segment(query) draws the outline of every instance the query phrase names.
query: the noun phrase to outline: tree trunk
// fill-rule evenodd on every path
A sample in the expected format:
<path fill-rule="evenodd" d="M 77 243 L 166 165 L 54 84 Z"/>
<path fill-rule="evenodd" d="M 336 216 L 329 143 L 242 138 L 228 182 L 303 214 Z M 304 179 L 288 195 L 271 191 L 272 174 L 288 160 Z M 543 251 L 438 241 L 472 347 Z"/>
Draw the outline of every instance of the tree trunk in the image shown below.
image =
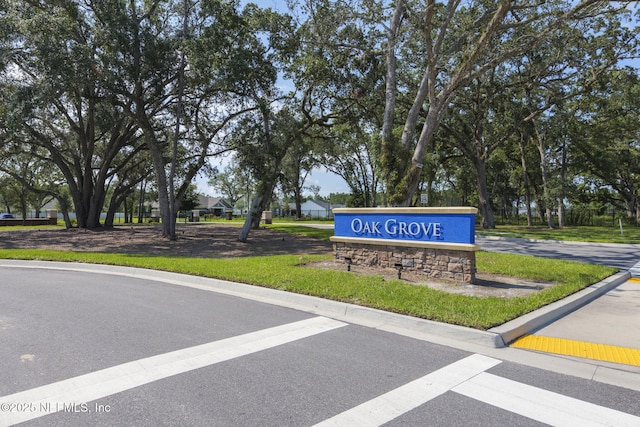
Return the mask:
<path fill-rule="evenodd" d="M 495 228 L 495 220 L 493 211 L 488 193 L 487 182 L 486 164 L 484 163 L 483 159 L 479 159 L 476 164 L 477 182 L 477 188 L 480 205 L 479 207 L 482 218 L 482 228 L 487 229 L 491 229 Z"/>
<path fill-rule="evenodd" d="M 566 216 L 566 211 L 565 207 L 564 202 L 560 197 L 558 200 L 558 226 L 561 228 L 565 226 Z"/>
<path fill-rule="evenodd" d="M 261 218 L 262 212 L 262 203 L 263 197 L 260 195 L 256 195 L 252 201 L 251 206 L 248 213 L 238 238 L 240 242 L 246 243 L 249 233 L 252 228 L 256 228 L 255 223 L 259 228 L 259 223 Z"/>
<path fill-rule="evenodd" d="M 138 203 L 138 223 L 143 223 L 144 217 L 144 203 L 146 188 L 146 180 L 143 179 L 140 184 L 139 196 Z"/>
<path fill-rule="evenodd" d="M 547 224 L 550 229 L 555 228 L 555 223 L 552 209 L 549 207 L 546 208 Z"/>
<path fill-rule="evenodd" d="M 177 165 L 178 149 L 182 116 L 184 88 L 184 74 L 186 63 L 186 55 L 183 47 L 180 53 L 180 67 L 178 73 L 178 90 L 176 104 L 176 110 L 175 114 L 176 120 L 174 135 L 173 139 L 171 163 L 169 177 L 169 215 L 174 219 L 177 215 L 178 204 L 180 203 L 176 201 L 175 180 Z M 186 38 L 188 31 L 188 2 L 185 0 L 183 3 L 183 31 L 182 36 Z M 176 241 L 176 220 L 171 220 L 167 228 L 169 240 Z"/>
<path fill-rule="evenodd" d="M 528 190 L 527 191 L 525 195 L 525 205 L 527 221 L 527 226 L 532 227 L 533 225 L 533 219 L 531 203 L 532 204 L 531 196 Z"/>
<path fill-rule="evenodd" d="M 536 194 L 536 198 L 537 210 L 538 216 L 541 223 L 545 223 L 546 221 L 546 214 L 545 205 L 546 207 L 544 200 L 538 195 L 540 194 Z"/>
<path fill-rule="evenodd" d="M 158 195 L 159 208 L 162 225 L 163 236 L 169 237 L 171 232 L 170 222 L 173 221 L 175 224 L 175 215 L 172 219 L 169 204 L 169 197 L 167 185 L 167 179 L 165 169 L 165 164 L 163 156 L 162 149 L 157 145 L 155 141 L 151 141 L 151 138 L 148 134 L 145 138 L 146 142 L 151 154 L 156 180 Z"/>
<path fill-rule="evenodd" d="M 631 196 L 627 196 L 623 193 L 620 193 L 625 202 L 626 214 L 628 218 L 632 218 L 638 214 L 637 205 L 638 205 L 637 200 L 637 198 L 632 194 L 629 195 Z"/>
<path fill-rule="evenodd" d="M 113 228 L 114 224 L 114 220 L 116 212 L 116 208 L 113 207 L 113 201 L 112 199 L 112 204 L 109 208 L 106 215 L 104 223 L 104 227 L 107 228 Z M 125 207 L 125 218 L 127 213 L 127 212 Z"/>
<path fill-rule="evenodd" d="M 271 175 L 273 176 L 266 177 L 264 181 L 257 186 L 260 190 L 252 202 L 251 207 L 248 213 L 238 239 L 241 242 L 246 242 L 251 229 L 259 229 L 262 214 L 267 208 L 271 202 L 272 196 L 277 180 L 277 172 Z M 276 170 L 279 170 L 279 161 Z"/>
<path fill-rule="evenodd" d="M 71 191 L 71 196 L 72 198 L 76 216 L 76 224 L 78 228 L 87 228 L 87 217 L 84 204 L 82 203 L 82 199 L 81 194 L 73 191 Z"/>
<path fill-rule="evenodd" d="M 555 228 L 554 220 L 552 212 L 552 199 L 550 195 L 550 187 L 548 165 L 548 158 L 546 151 L 545 136 L 536 129 L 538 148 L 541 161 L 540 165 L 542 178 L 543 192 L 543 196 L 546 210 L 547 224 L 549 228 Z"/>
<path fill-rule="evenodd" d="M 296 209 L 296 219 L 298 220 L 302 219 L 301 210 L 301 203 L 302 205 L 301 198 L 302 198 L 300 189 L 296 189 L 294 196 Z"/>
<path fill-rule="evenodd" d="M 93 195 L 88 199 L 89 204 L 87 211 L 87 228 L 92 229 L 101 227 L 100 218 L 102 210 L 104 206 L 106 196 L 105 183 L 106 178 L 100 170 L 94 184 L 91 185 Z"/>
<path fill-rule="evenodd" d="M 72 226 L 71 220 L 69 214 L 69 209 L 66 201 L 64 197 L 56 197 L 56 201 L 57 200 L 64 219 L 66 229 L 70 229 Z"/>
<path fill-rule="evenodd" d="M 131 193 L 131 188 L 127 186 L 127 189 L 119 191 L 115 191 L 110 199 L 104 223 L 104 227 L 112 228 L 114 225 L 114 221 L 117 211 L 120 206 L 124 206 L 125 223 L 127 221 L 126 219 L 128 216 L 127 195 Z"/>
<path fill-rule="evenodd" d="M 523 179 L 523 184 L 525 196 L 525 204 L 526 208 L 527 224 L 529 227 L 533 226 L 533 222 L 531 206 L 531 192 L 529 180 L 527 164 L 526 159 L 526 152 L 525 148 L 524 137 L 521 136 L 519 144 L 520 148 Z"/>
<path fill-rule="evenodd" d="M 22 191 L 20 199 L 20 203 L 22 216 L 23 220 L 28 218 L 27 217 L 27 208 L 28 208 L 25 196 L 25 191 L 24 187 L 22 187 Z"/>
<path fill-rule="evenodd" d="M 565 226 L 565 207 L 564 203 L 565 193 L 565 179 L 567 166 L 566 143 L 563 142 L 562 147 L 561 165 L 560 172 L 560 195 L 557 200 L 558 204 L 558 226 L 561 228 Z"/>
<path fill-rule="evenodd" d="M 385 107 L 382 132 L 383 136 L 383 143 L 386 141 L 391 141 L 395 112 L 397 85 L 396 70 L 397 66 L 396 53 L 396 41 L 400 28 L 401 21 L 405 11 L 405 0 L 395 0 L 394 14 L 388 31 L 387 40 L 386 60 L 387 64 L 385 84 Z"/>
<path fill-rule="evenodd" d="M 125 198 L 125 202 L 123 204 L 124 210 L 123 208 L 124 219 L 124 223 L 127 224 L 132 222 L 130 219 L 132 215 L 131 208 L 130 210 L 130 205 Z"/>

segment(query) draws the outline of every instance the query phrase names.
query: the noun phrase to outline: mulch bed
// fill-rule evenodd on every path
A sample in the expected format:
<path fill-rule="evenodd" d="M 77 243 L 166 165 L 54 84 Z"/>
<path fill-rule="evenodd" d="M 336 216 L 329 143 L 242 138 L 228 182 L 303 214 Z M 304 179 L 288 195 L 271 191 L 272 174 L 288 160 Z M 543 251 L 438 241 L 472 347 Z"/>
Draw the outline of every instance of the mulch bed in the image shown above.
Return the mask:
<path fill-rule="evenodd" d="M 194 224 L 178 224 L 177 229 L 177 241 L 171 241 L 163 237 L 160 226 L 118 226 L 111 229 L 88 230 L 82 229 L 16 229 L 0 231 L 0 249 L 48 249 L 87 252 L 122 253 L 128 254 L 214 258 L 227 258 L 251 256 L 333 254 L 332 243 L 312 238 L 264 228 L 251 230 L 248 241 L 244 243 L 238 241 L 240 227 L 228 225 Z M 404 272 L 401 277 L 405 282 L 431 287 L 449 292 L 475 296 L 487 296 L 510 297 L 529 294 L 553 285 L 547 282 L 536 282 L 496 275 L 478 274 L 475 285 L 462 284 L 432 280 L 425 276 Z M 397 271 L 356 266 L 352 266 L 353 274 L 384 276 L 387 280 L 397 278 Z M 344 264 L 332 261 L 323 261 L 310 264 L 309 267 L 344 270 Z"/>
<path fill-rule="evenodd" d="M 225 258 L 244 256 L 297 254 L 325 254 L 333 252 L 331 243 L 301 236 L 296 236 L 280 231 L 264 229 L 251 230 L 248 241 L 244 243 L 237 241 L 241 229 L 235 226 L 217 225 L 178 225 L 177 230 L 177 241 L 172 241 L 163 237 L 160 226 L 117 226 L 112 229 L 87 230 L 83 229 L 20 229 L 0 231 L 0 249 L 47 249 L 152 255 Z"/>

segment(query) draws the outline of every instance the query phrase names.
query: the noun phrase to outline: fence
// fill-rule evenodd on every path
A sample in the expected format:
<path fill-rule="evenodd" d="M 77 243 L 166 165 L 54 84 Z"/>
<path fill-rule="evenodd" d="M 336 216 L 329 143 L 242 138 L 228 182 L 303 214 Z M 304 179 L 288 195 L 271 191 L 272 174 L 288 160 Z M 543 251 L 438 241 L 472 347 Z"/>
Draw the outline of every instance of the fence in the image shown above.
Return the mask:
<path fill-rule="evenodd" d="M 621 209 L 612 209 L 604 213 L 600 210 L 584 208 L 570 208 L 565 210 L 565 226 L 590 226 L 613 227 L 618 227 L 620 221 L 627 226 L 638 226 L 639 224 L 635 217 L 629 218 L 626 211 Z M 495 219 L 496 225 L 527 225 L 527 218 L 524 213 L 519 215 L 513 215 L 505 217 L 496 215 Z M 532 214 L 533 226 L 547 226 L 546 218 L 542 220 L 535 210 Z M 554 212 L 554 221 L 557 225 L 558 221 L 557 212 Z"/>

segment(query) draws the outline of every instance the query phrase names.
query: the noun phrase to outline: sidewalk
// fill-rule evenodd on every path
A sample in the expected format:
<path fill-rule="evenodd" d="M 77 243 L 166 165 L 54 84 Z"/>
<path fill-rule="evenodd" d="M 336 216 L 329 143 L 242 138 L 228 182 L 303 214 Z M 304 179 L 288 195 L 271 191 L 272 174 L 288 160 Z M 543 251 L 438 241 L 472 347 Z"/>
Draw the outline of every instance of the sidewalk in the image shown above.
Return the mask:
<path fill-rule="evenodd" d="M 632 278 L 592 302 L 549 325 L 537 331 L 534 335 L 563 338 L 587 342 L 593 342 L 611 346 L 626 347 L 640 349 L 640 279 Z M 637 362 L 640 367 L 640 358 Z"/>
<path fill-rule="evenodd" d="M 640 367 L 640 279 L 631 278 L 587 305 L 557 320 L 549 325 L 537 330 L 531 335 L 526 335 L 516 340 L 511 346 L 518 348 L 601 361 Z"/>
<path fill-rule="evenodd" d="M 511 347 L 566 356 L 640 367 L 640 279 L 631 277 L 631 273 L 619 273 L 619 274 L 558 302 L 490 330 L 500 335 L 505 343 Z"/>

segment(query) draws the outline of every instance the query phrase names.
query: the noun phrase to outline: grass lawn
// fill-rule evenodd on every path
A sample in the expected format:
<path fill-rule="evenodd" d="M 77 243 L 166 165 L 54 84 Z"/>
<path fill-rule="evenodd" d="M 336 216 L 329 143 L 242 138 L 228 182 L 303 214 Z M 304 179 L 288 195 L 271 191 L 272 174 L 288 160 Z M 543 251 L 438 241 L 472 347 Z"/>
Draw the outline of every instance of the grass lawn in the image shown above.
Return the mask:
<path fill-rule="evenodd" d="M 495 229 L 487 230 L 476 228 L 476 234 L 484 236 L 492 236 L 549 240 L 561 240 L 590 242 L 613 243 L 640 244 L 640 227 L 634 226 L 623 226 L 622 234 L 619 228 L 613 227 L 591 226 L 586 226 L 566 227 L 555 229 L 549 229 L 548 227 L 540 226 L 529 227 L 525 226 L 497 226 Z"/>
<path fill-rule="evenodd" d="M 27 226 L 20 225 L 12 226 L 0 226 L 0 231 L 11 231 L 22 230 L 45 229 L 65 229 L 64 224 L 59 222 L 58 225 L 49 225 L 33 226 L 35 225 Z"/>
<path fill-rule="evenodd" d="M 525 297 L 504 298 L 492 297 L 475 297 L 453 294 L 407 283 L 402 281 L 385 279 L 381 276 L 360 276 L 348 272 L 311 268 L 303 265 L 310 261 L 332 258 L 328 256 L 303 256 L 293 255 L 262 257 L 241 257 L 226 259 L 150 256 L 43 250 L 16 250 L 2 249 L 0 259 L 30 259 L 119 265 L 155 269 L 234 281 L 331 299 L 478 329 L 489 329 L 574 293 L 615 273 L 614 268 L 526 256 L 485 252 L 477 252 L 477 270 L 482 272 L 555 282 L 555 286 Z M 492 232 L 507 234 L 514 237 L 525 237 L 584 240 L 604 239 L 614 233 L 611 228 L 583 227 L 574 229 L 566 228 L 559 230 L 531 229 L 524 227 L 501 227 Z M 334 234 L 332 229 L 313 228 L 294 223 L 273 223 L 270 228 L 327 240 Z"/>
<path fill-rule="evenodd" d="M 308 261 L 331 258 L 326 256 L 301 256 L 240 257 L 232 259 L 213 259 L 76 252 L 45 250 L 0 250 L 0 259 L 31 259 L 119 265 L 155 269 L 234 281 L 337 300 L 433 320 L 480 329 L 488 329 L 562 298 L 604 278 L 616 271 L 612 268 L 522 256 L 483 252 L 477 253 L 477 264 L 479 271 L 483 271 L 558 282 L 558 285 L 527 297 L 505 298 L 489 297 L 485 298 L 456 295 L 396 280 L 387 280 L 380 276 L 370 277 L 357 275 L 347 272 L 311 268 L 301 266 Z"/>

